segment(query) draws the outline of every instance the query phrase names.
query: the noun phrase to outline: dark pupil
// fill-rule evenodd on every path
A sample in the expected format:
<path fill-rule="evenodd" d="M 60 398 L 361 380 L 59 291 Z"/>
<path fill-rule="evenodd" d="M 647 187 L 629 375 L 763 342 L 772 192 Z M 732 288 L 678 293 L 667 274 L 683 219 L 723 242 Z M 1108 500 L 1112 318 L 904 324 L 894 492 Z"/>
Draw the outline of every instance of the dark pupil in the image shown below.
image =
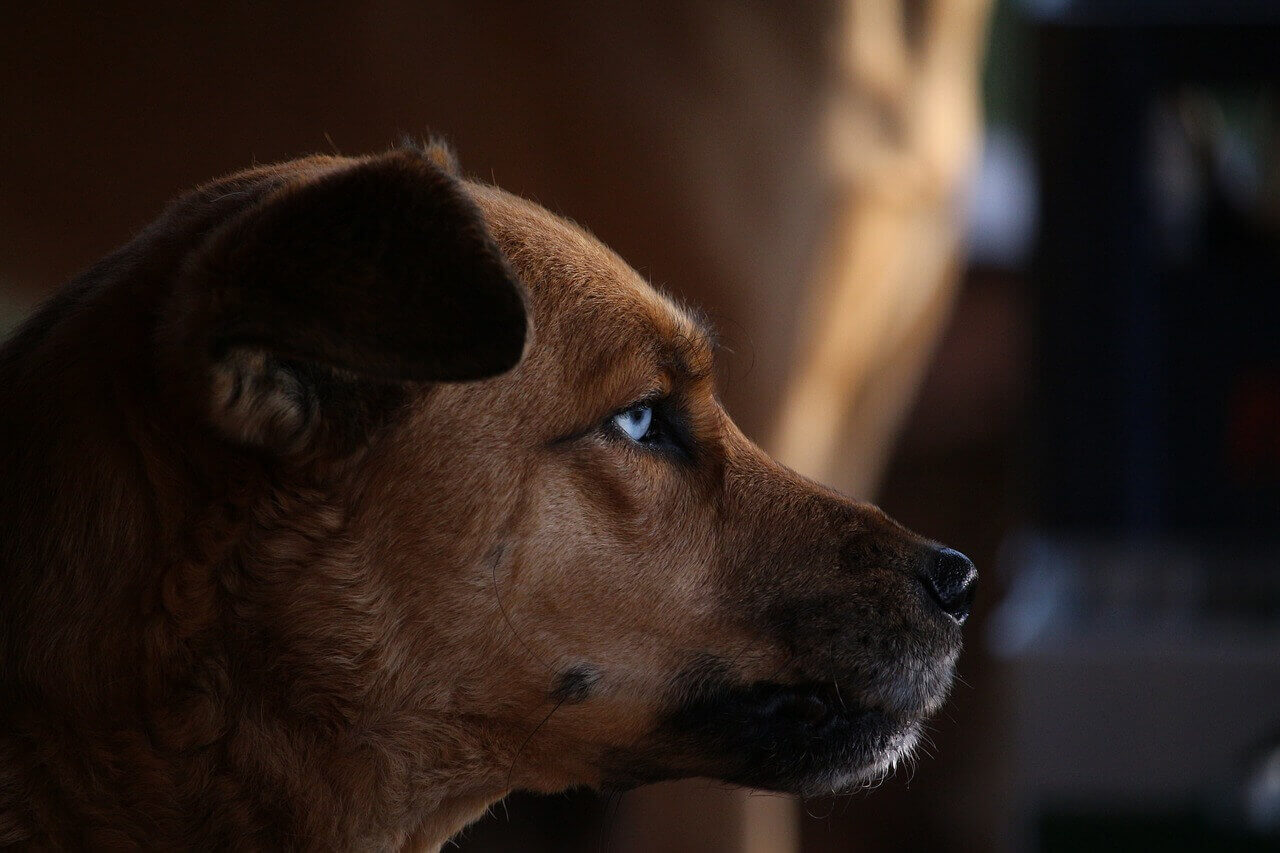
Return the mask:
<path fill-rule="evenodd" d="M 645 415 L 645 409 L 642 407 L 638 407 L 628 411 L 628 419 L 633 429 L 638 427 L 643 423 Z"/>

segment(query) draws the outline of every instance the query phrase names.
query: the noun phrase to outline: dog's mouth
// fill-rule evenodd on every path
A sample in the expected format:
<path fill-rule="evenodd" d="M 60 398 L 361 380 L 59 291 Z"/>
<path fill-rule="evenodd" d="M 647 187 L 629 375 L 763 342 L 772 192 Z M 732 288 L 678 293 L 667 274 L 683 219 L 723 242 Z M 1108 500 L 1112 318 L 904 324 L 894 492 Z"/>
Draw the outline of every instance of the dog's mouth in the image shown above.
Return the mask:
<path fill-rule="evenodd" d="M 644 750 L 678 756 L 666 773 L 645 767 L 644 755 L 628 755 L 626 776 L 636 773 L 636 778 L 611 777 L 610 783 L 624 786 L 670 776 L 707 776 L 750 787 L 812 796 L 836 793 L 880 780 L 909 757 L 920 735 L 921 719 L 898 716 L 857 702 L 843 693 L 835 682 L 788 684 L 760 682 L 744 686 L 720 685 L 703 689 L 683 702 L 664 722 L 656 750 Z"/>

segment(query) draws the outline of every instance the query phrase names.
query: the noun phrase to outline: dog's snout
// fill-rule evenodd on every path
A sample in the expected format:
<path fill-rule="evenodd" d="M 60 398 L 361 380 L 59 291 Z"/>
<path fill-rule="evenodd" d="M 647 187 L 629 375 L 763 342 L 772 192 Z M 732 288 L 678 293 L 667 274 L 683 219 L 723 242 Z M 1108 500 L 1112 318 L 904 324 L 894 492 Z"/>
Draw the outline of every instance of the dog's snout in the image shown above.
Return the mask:
<path fill-rule="evenodd" d="M 923 574 L 922 582 L 929 594 L 941 609 L 959 624 L 963 624 L 970 612 L 978 575 L 975 566 L 967 556 L 951 548 L 941 548 L 934 553 Z"/>

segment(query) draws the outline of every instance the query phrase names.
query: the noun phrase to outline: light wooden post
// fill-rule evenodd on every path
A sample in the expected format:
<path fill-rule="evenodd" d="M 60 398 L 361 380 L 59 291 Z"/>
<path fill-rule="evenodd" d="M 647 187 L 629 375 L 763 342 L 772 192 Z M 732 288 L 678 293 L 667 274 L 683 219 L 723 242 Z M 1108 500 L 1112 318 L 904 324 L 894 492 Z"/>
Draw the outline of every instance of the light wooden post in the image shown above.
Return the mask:
<path fill-rule="evenodd" d="M 838 190 L 829 233 L 800 333 L 796 361 L 771 448 L 781 460 L 800 472 L 858 496 L 873 493 L 892 446 L 894 434 L 909 405 L 952 304 L 959 272 L 963 193 L 975 159 L 980 131 L 979 78 L 990 0 L 936 0 L 919 7 L 916 36 L 908 37 L 903 0 L 873 0 L 849 4 L 837 88 L 831 99 L 829 155 Z"/>

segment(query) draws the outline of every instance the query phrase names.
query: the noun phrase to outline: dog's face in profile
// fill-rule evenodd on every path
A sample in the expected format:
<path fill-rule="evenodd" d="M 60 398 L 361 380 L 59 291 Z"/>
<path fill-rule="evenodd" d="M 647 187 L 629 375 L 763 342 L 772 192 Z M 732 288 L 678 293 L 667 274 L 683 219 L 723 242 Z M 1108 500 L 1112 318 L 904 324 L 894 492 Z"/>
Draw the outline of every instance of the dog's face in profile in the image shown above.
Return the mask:
<path fill-rule="evenodd" d="M 425 397 L 385 451 L 388 468 L 373 487 L 379 514 L 371 538 L 414 543 L 383 556 L 403 581 L 402 596 L 421 596 L 424 609 L 465 614 L 466 625 L 427 625 L 418 641 L 425 654 L 460 643 L 451 660 L 485 649 L 473 662 L 469 715 L 519 739 L 501 763 L 521 785 L 553 789 L 578 781 L 626 784 L 671 776 L 706 775 L 760 787 L 809 792 L 837 790 L 877 776 L 913 746 L 922 718 L 937 708 L 949 685 L 973 578 L 968 561 L 917 538 L 877 510 L 810 483 L 771 460 L 740 433 L 714 397 L 714 351 L 709 332 L 588 235 L 529 203 L 488 187 L 470 186 L 488 226 L 526 287 L 533 334 L 529 351 L 512 371 L 483 383 L 441 386 Z"/>
<path fill-rule="evenodd" d="M 80 318 L 97 310 L 100 324 L 149 302 L 122 336 L 143 342 L 113 370 L 148 365 L 139 409 L 150 475 L 182 479 L 169 523 L 201 531 L 198 544 L 164 531 L 185 558 L 142 570 L 137 582 L 163 614 L 139 666 L 182 691 L 158 691 L 154 713 L 179 750 L 217 741 L 227 765 L 303 796 L 301 776 L 337 768 L 349 789 L 395 782 L 397 807 L 360 792 L 365 809 L 421 827 L 430 811 L 456 801 L 480 807 L 514 787 L 550 791 L 581 783 L 621 787 L 669 777 L 704 776 L 805 794 L 840 790 L 881 775 L 908 751 L 948 690 L 976 575 L 967 558 L 915 536 L 873 507 L 842 497 L 779 466 L 741 434 L 714 397 L 714 345 L 705 325 L 661 295 L 586 232 L 523 200 L 455 176 L 438 152 L 404 151 L 367 159 L 314 158 L 229 178 L 181 201 L 108 270 L 111 286 L 84 285 L 74 298 Z M 53 305 L 10 345 L 11 364 L 71 341 L 65 306 Z M 37 681 L 31 661 L 74 648 L 43 641 L 36 622 L 22 618 L 4 677 L 25 684 Z M 19 606 L 41 607 L 44 587 L 17 578 Z M 11 566 L 42 550 L 19 545 L 5 555 Z M 302 743 L 313 745 L 308 760 L 277 757 Z M 70 620 L 67 605 L 51 605 L 45 619 Z M 103 629 L 108 638 L 131 630 L 126 622 Z"/>

